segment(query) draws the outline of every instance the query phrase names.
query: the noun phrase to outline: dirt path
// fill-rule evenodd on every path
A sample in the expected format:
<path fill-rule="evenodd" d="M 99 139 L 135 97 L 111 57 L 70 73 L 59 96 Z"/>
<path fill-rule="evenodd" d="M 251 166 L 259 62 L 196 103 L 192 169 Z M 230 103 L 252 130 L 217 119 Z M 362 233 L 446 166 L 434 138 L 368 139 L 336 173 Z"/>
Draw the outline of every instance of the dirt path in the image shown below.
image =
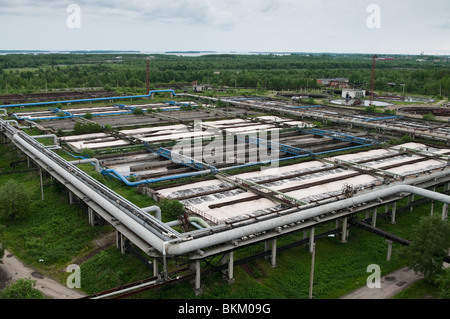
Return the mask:
<path fill-rule="evenodd" d="M 34 269 L 26 266 L 16 257 L 5 249 L 4 257 L 1 259 L 0 266 L 0 289 L 3 289 L 7 285 L 19 279 L 30 279 L 36 281 L 36 284 L 35 288 L 39 290 L 49 298 L 54 299 L 77 299 L 86 295 L 76 289 L 71 289 L 64 285 L 50 278 L 47 278 Z M 95 240 L 94 241 L 95 248 L 93 252 L 81 258 L 73 260 L 74 264 L 80 265 L 87 260 L 104 249 L 114 244 L 115 237 L 115 233 L 109 233 Z"/>
<path fill-rule="evenodd" d="M 18 259 L 12 254 L 5 250 L 5 253 L 0 264 L 0 284 L 4 286 L 21 278 L 35 280 L 36 284 L 35 288 L 43 292 L 48 298 L 55 299 L 77 299 L 82 297 L 85 295 L 74 289 L 71 289 L 50 278 L 47 278 L 35 270 L 29 267 L 27 267 Z"/>
<path fill-rule="evenodd" d="M 369 288 L 366 286 L 357 289 L 352 292 L 341 297 L 340 299 L 389 299 L 404 289 L 421 279 L 421 277 L 417 276 L 413 271 L 407 268 L 403 268 L 389 274 L 385 276 L 380 279 L 381 288 Z"/>

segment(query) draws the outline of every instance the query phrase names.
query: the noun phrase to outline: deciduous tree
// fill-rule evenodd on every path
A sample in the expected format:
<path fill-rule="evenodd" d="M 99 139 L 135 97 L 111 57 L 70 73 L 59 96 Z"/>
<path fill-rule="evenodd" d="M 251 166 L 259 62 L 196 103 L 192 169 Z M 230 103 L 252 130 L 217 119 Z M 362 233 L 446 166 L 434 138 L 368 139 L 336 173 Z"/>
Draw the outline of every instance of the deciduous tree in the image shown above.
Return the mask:
<path fill-rule="evenodd" d="M 443 221 L 441 217 L 436 215 L 422 218 L 419 224 L 413 229 L 411 239 L 411 244 L 402 250 L 402 256 L 406 258 L 408 267 L 414 270 L 416 274 L 424 275 L 425 280 L 432 281 L 437 274 L 442 274 L 444 270 L 443 263 L 444 258 L 449 255 L 450 243 L 450 225 L 447 221 Z"/>
<path fill-rule="evenodd" d="M 30 203 L 30 196 L 28 192 L 24 186 L 19 182 L 15 180 L 9 180 L 0 187 L 0 220 L 8 221 L 13 220 L 19 218 L 28 212 Z"/>

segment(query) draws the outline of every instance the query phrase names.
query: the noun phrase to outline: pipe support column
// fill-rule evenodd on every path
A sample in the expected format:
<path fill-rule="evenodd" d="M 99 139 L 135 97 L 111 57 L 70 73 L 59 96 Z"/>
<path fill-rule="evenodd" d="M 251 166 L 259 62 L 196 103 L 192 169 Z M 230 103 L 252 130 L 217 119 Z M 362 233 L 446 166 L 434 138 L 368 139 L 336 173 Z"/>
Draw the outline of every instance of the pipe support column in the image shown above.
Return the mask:
<path fill-rule="evenodd" d="M 392 252 L 392 248 L 393 242 L 390 240 L 386 240 L 388 244 L 387 259 L 387 261 L 390 261 L 391 259 Z"/>
<path fill-rule="evenodd" d="M 200 264 L 200 260 L 196 260 L 194 264 L 195 268 L 195 289 L 194 287 L 195 295 L 197 296 L 201 294 L 202 294 L 203 290 L 201 288 L 201 273 Z"/>
<path fill-rule="evenodd" d="M 374 227 L 376 227 L 377 215 L 377 208 L 374 208 L 372 216 L 372 227 L 376 228 Z"/>
<path fill-rule="evenodd" d="M 315 238 L 314 239 L 315 233 L 315 229 L 313 226 L 310 231 L 310 235 L 309 250 L 311 254 L 313 251 L 314 246 L 314 242 Z"/>
<path fill-rule="evenodd" d="M 159 269 L 158 262 L 157 258 L 154 258 L 153 261 L 153 275 L 154 277 L 158 277 L 159 275 Z"/>
<path fill-rule="evenodd" d="M 391 224 L 395 224 L 396 222 L 396 215 L 397 203 L 396 200 L 393 204 L 392 208 L 391 217 Z"/>
<path fill-rule="evenodd" d="M 95 226 L 95 213 L 91 207 L 88 207 L 88 217 L 89 223 L 91 226 Z"/>
<path fill-rule="evenodd" d="M 44 195 L 43 182 L 43 178 L 42 169 L 39 169 L 40 180 L 41 192 L 41 198 L 43 202 L 44 200 Z"/>
<path fill-rule="evenodd" d="M 228 264 L 228 276 L 227 280 L 228 284 L 231 284 L 235 282 L 234 275 L 234 251 L 232 251 L 229 253 Z"/>
<path fill-rule="evenodd" d="M 347 217 L 343 219 L 342 228 L 341 237 L 341 241 L 342 243 L 346 243 L 347 241 L 347 237 L 348 219 Z"/>
<path fill-rule="evenodd" d="M 443 206 L 442 213 L 442 220 L 445 221 L 447 220 L 448 216 L 449 206 L 448 204 L 444 204 Z"/>
<path fill-rule="evenodd" d="M 277 248 L 277 240 L 276 238 L 272 240 L 271 255 L 271 264 L 272 268 L 276 268 L 277 266 L 276 260 Z"/>

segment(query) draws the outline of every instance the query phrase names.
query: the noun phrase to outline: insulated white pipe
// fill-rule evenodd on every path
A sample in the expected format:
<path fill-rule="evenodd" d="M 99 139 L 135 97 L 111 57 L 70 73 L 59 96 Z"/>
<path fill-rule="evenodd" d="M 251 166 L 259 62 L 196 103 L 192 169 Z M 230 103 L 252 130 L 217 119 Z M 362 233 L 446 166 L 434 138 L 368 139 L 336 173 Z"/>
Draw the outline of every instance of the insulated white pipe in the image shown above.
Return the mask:
<path fill-rule="evenodd" d="M 90 190 L 86 195 L 121 223 L 132 231 L 144 241 L 154 247 L 158 248 L 162 246 L 163 240 L 154 234 L 148 229 L 144 227 L 144 221 L 135 216 L 133 217 L 127 214 L 111 202 L 102 196 L 94 190 Z M 65 170 L 65 169 L 31 146 L 16 133 L 13 138 L 14 142 L 25 148 L 28 151 L 45 163 L 45 164 L 67 180 L 67 182 L 71 184 L 80 190 L 85 191 L 88 186 L 76 177 Z"/>
<path fill-rule="evenodd" d="M 27 129 L 29 127 L 24 127 L 19 125 L 18 121 L 14 120 L 5 120 L 7 121 L 3 121 L 7 123 L 12 123 L 16 125 L 17 128 L 23 129 Z"/>
<path fill-rule="evenodd" d="M 160 221 L 162 220 L 161 211 L 160 207 L 156 206 L 149 206 L 151 207 L 142 208 L 143 211 L 147 213 L 154 212 L 155 212 L 156 218 Z"/>
<path fill-rule="evenodd" d="M 183 242 L 170 241 L 166 248 L 167 255 L 179 255 L 184 254 L 208 247 L 234 240 L 257 233 L 270 230 L 303 220 L 311 219 L 331 212 L 345 209 L 360 204 L 391 196 L 398 193 L 410 193 L 426 197 L 438 201 L 450 204 L 450 196 L 445 195 L 409 185 L 397 185 L 362 195 L 316 207 L 296 212 L 297 208 L 293 208 L 283 212 L 289 214 L 259 222 L 246 226 L 238 227 L 215 234 Z"/>
<path fill-rule="evenodd" d="M 445 195 L 423 189 L 418 187 L 407 185 L 398 185 L 367 193 L 362 195 L 296 212 L 297 208 L 288 209 L 282 213 L 288 214 L 252 224 L 234 228 L 228 230 L 224 228 L 221 232 L 198 238 L 189 240 L 183 240 L 179 238 L 175 240 L 166 241 L 152 233 L 151 231 L 143 226 L 145 222 L 141 220 L 136 216 L 131 216 L 127 214 L 111 202 L 99 194 L 94 190 L 89 191 L 87 195 L 100 206 L 107 211 L 115 218 L 132 231 L 143 240 L 164 255 L 180 255 L 184 254 L 215 245 L 224 243 L 257 233 L 270 230 L 303 220 L 309 219 L 335 211 L 345 209 L 360 204 L 391 196 L 398 193 L 410 193 L 415 194 L 448 204 L 450 204 L 450 196 Z M 42 161 L 71 184 L 81 190 L 86 189 L 87 185 L 44 154 L 40 152 L 19 136 L 19 134 L 15 134 L 13 140 Z M 447 172 L 440 172 L 425 177 L 403 182 L 406 183 L 417 183 L 431 180 L 442 177 Z"/>
<path fill-rule="evenodd" d="M 58 137 L 54 134 L 48 134 L 44 135 L 31 136 L 30 134 L 30 137 L 34 139 L 47 138 L 53 138 L 54 142 L 54 145 L 58 145 Z"/>

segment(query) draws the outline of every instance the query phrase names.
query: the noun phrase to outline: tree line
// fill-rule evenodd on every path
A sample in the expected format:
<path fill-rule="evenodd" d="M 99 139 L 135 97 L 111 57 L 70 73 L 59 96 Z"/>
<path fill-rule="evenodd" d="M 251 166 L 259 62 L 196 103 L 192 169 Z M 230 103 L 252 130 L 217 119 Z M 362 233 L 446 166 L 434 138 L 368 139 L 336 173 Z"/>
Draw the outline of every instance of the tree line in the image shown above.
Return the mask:
<path fill-rule="evenodd" d="M 348 78 L 350 82 L 367 89 L 370 87 L 372 59 L 371 55 L 345 55 L 333 54 L 311 55 L 292 54 L 286 55 L 211 55 L 195 57 L 164 55 L 153 55 L 149 63 L 150 69 L 149 76 L 152 89 L 162 85 L 188 84 L 194 81 L 215 86 L 263 88 L 270 90 L 299 90 L 303 88 L 318 88 L 316 80 L 320 78 Z M 45 54 L 39 55 L 9 54 L 0 56 L 0 94 L 32 93 L 55 89 L 59 89 L 103 87 L 107 89 L 121 89 L 128 88 L 144 92 L 146 88 L 146 54 L 126 54 L 119 56 L 112 54 Z M 441 57 L 396 56 L 391 60 L 379 60 L 377 64 L 375 90 L 389 92 L 449 97 L 450 93 L 450 69 L 446 60 Z"/>

